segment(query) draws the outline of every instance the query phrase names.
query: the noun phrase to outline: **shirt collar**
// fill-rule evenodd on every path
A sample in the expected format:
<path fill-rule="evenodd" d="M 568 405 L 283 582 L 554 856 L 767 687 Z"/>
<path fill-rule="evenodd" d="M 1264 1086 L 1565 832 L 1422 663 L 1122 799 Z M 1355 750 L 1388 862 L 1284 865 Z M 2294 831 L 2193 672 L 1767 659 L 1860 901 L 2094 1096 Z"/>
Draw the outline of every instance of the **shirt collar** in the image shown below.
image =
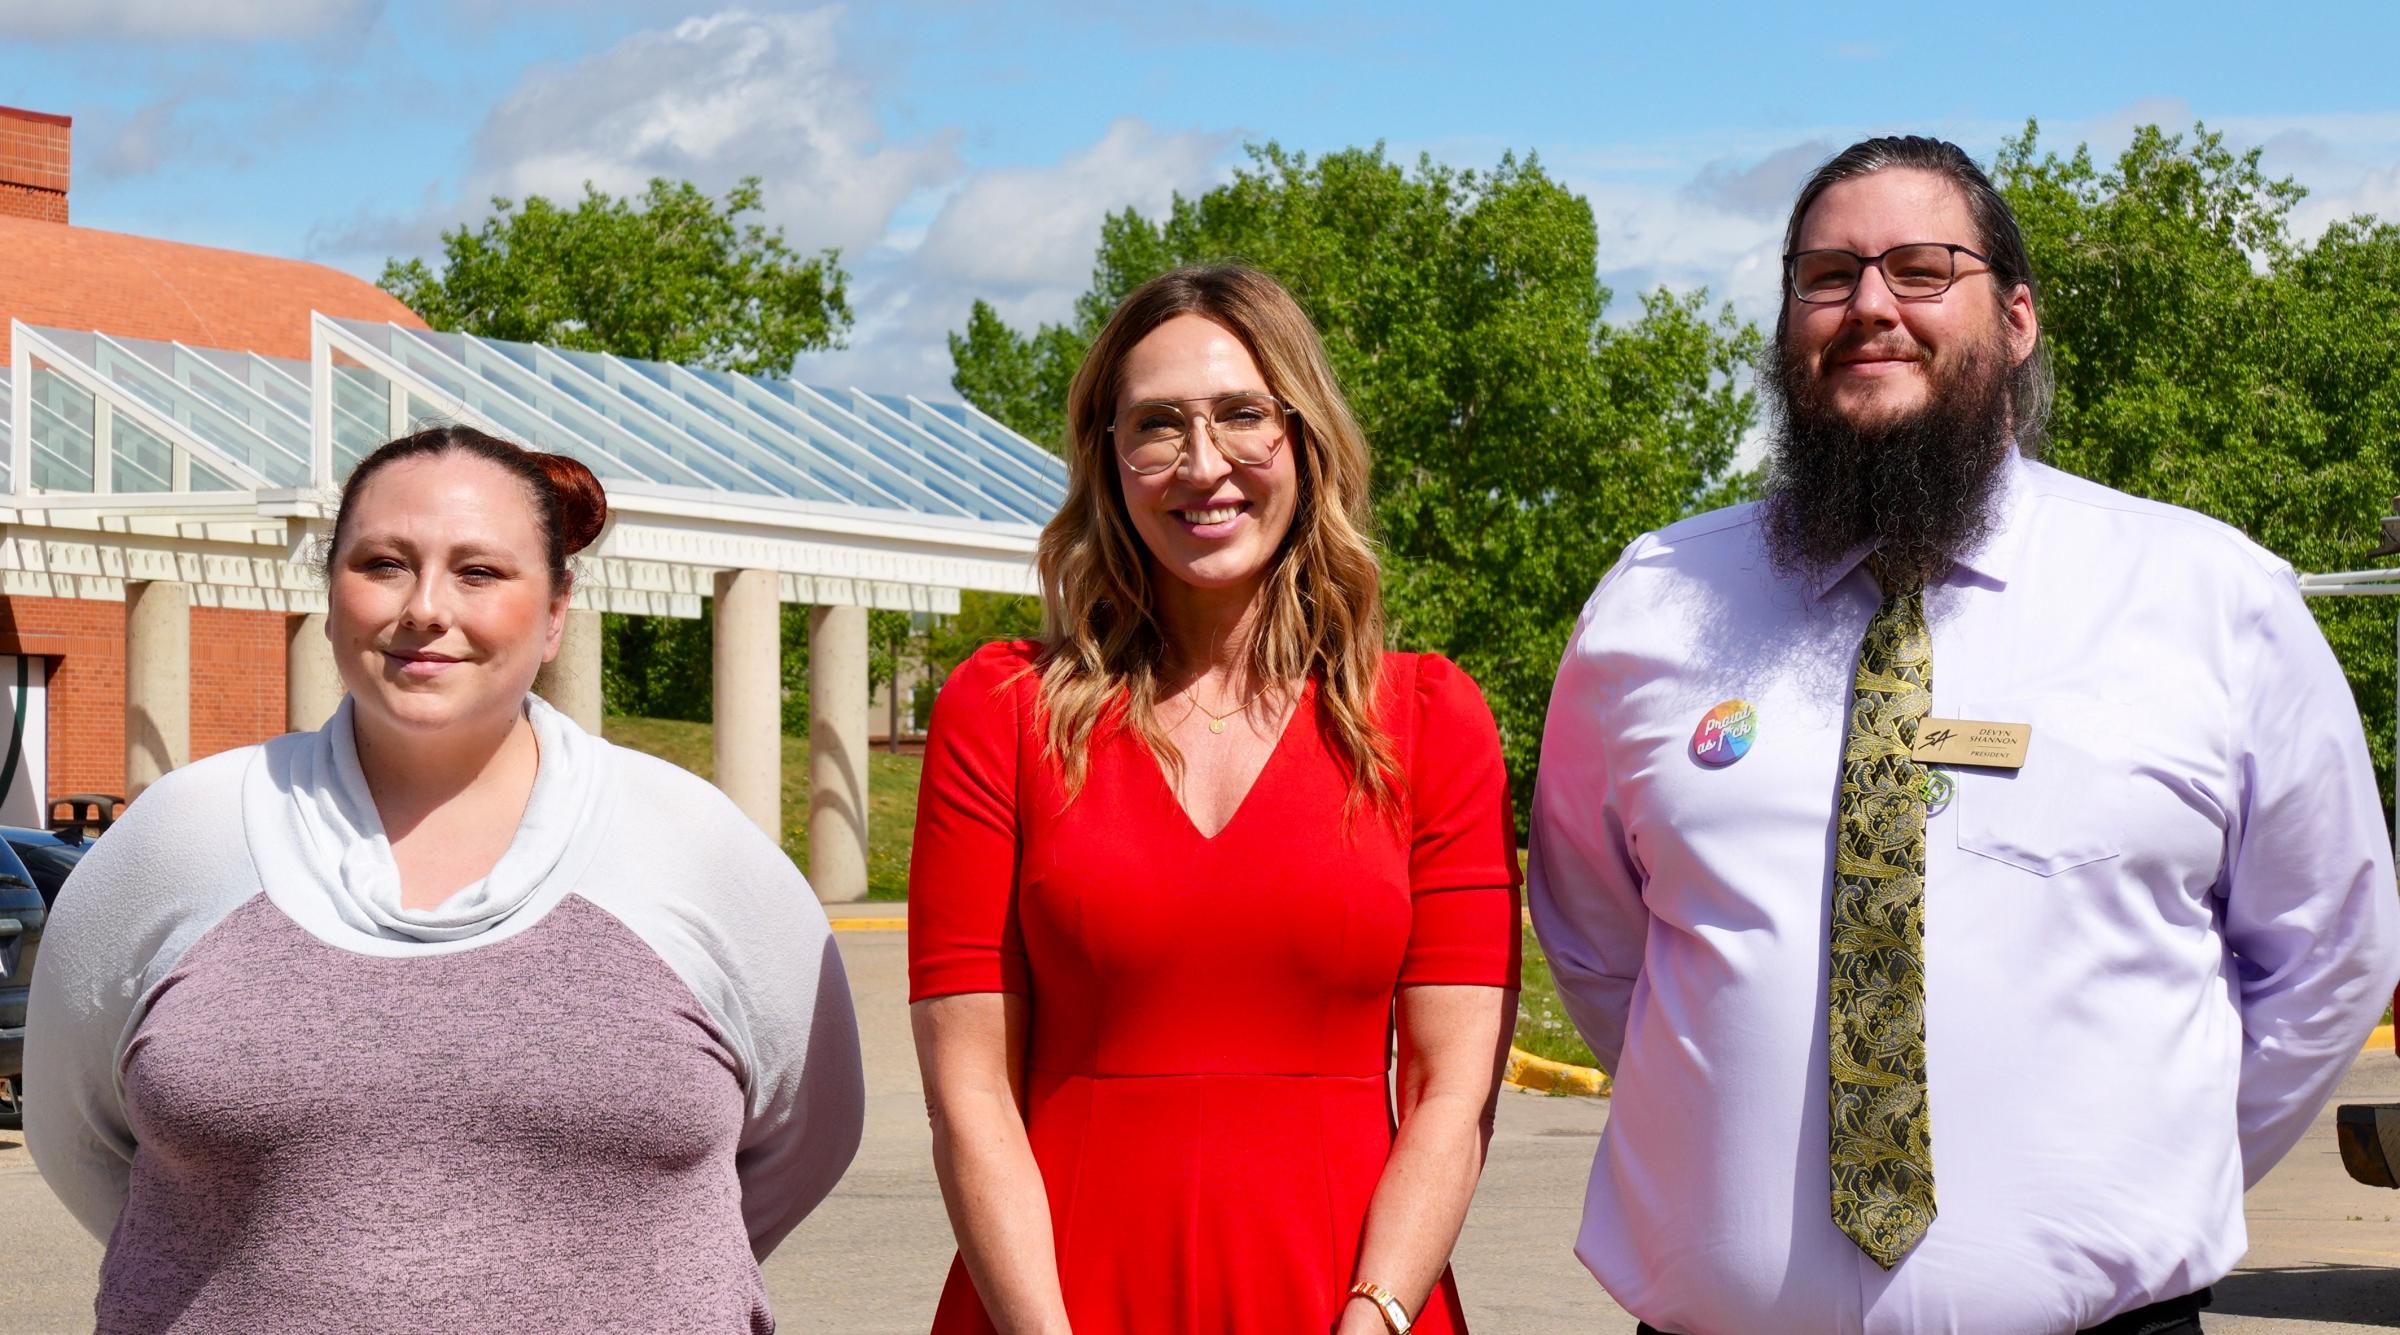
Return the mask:
<path fill-rule="evenodd" d="M 2026 511 L 2034 499 L 2032 467 L 2011 441 L 1992 498 L 1994 525 L 1981 544 L 1958 558 L 1952 581 L 1962 577 L 1994 587 L 2005 587 L 2015 569 L 2027 533 Z M 1858 545 L 1840 559 L 1815 573 L 1810 586 L 1811 596 L 1820 601 L 1842 583 L 1875 550 L 1872 543 Z"/>

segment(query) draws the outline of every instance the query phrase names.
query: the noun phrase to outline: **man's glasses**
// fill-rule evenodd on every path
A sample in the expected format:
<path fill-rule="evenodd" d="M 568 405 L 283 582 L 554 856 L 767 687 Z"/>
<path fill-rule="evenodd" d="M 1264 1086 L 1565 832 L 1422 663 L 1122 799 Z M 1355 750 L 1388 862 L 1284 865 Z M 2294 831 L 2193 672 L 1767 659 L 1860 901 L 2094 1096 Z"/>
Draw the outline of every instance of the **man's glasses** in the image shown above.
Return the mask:
<path fill-rule="evenodd" d="M 1161 401 L 1138 402 L 1123 410 L 1108 429 L 1121 460 L 1136 474 L 1151 475 L 1176 467 L 1196 424 L 1225 458 L 1241 466 L 1258 467 L 1270 461 L 1287 437 L 1286 420 L 1297 412 L 1269 393 L 1249 391 L 1187 401 L 1196 411 L 1187 412 L 1185 405 Z"/>
<path fill-rule="evenodd" d="M 1879 255 L 1864 256 L 1842 249 L 1811 249 L 1784 256 L 1787 289 L 1796 300 L 1810 304 L 1832 304 L 1850 300 L 1867 266 L 1879 268 L 1892 295 L 1902 298 L 1930 298 L 1945 294 L 1958 279 L 1957 256 L 1963 254 L 1987 266 L 1987 270 L 1969 270 L 1969 274 L 1987 271 L 1991 259 L 1961 245 L 1942 243 L 1912 243 L 1888 249 Z"/>

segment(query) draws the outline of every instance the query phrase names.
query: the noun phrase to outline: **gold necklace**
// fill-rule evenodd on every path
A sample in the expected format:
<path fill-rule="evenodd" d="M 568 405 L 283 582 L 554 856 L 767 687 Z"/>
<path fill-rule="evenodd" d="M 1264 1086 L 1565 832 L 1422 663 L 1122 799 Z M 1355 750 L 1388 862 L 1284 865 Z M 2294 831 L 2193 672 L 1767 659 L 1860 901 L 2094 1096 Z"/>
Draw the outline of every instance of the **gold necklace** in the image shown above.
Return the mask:
<path fill-rule="evenodd" d="M 1201 705 L 1196 691 L 1197 681 L 1185 693 L 1189 696 L 1192 709 L 1208 715 L 1210 722 L 1208 731 L 1213 734 L 1222 734 L 1229 719 L 1243 713 L 1262 696 L 1266 688 L 1263 684 L 1253 690 L 1250 696 L 1239 704 L 1236 708 L 1221 715 L 1207 709 Z"/>

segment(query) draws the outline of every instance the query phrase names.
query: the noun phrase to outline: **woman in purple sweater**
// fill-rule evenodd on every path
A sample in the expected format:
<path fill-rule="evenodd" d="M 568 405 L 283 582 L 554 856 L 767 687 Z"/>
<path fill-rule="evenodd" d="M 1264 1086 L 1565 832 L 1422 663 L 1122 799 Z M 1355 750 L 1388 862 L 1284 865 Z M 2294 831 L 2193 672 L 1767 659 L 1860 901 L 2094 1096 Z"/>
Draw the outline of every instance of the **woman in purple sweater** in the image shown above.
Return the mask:
<path fill-rule="evenodd" d="M 453 426 L 392 441 L 361 463 L 346 485 L 328 556 L 329 636 L 349 696 L 324 729 L 201 760 L 158 781 L 95 846 L 60 895 L 32 1000 L 26 1133 L 37 1164 L 69 1209 L 108 1244 L 96 1309 L 100 1331 L 772 1331 L 758 1263 L 834 1185 L 857 1145 L 864 1106 L 854 1015 L 824 916 L 792 863 L 720 793 L 683 770 L 594 738 L 528 693 L 538 668 L 557 653 L 572 586 L 566 559 L 600 533 L 606 500 L 584 466 Z"/>

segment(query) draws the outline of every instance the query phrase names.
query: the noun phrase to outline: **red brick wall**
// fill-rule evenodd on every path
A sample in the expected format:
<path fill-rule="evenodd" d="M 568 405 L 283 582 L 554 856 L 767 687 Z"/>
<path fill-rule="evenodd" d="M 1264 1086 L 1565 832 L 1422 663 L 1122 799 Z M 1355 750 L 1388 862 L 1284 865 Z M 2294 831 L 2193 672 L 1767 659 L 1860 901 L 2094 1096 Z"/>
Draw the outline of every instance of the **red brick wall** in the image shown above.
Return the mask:
<path fill-rule="evenodd" d="M 124 607 L 122 603 L 36 597 L 0 597 L 0 653 L 28 653 L 49 659 L 47 755 L 47 789 L 51 796 L 82 792 L 124 792 Z M 191 738 L 193 759 L 279 735 L 284 729 L 284 619 L 281 613 L 195 607 L 191 614 L 192 670 Z"/>
<path fill-rule="evenodd" d="M 193 760 L 281 735 L 287 718 L 285 616 L 279 613 L 217 608 L 194 608 L 191 613 L 191 670 L 190 741 Z"/>
<path fill-rule="evenodd" d="M 62 193 L 39 190 L 0 181 L 0 217 L 20 218 L 43 222 L 64 224 L 68 221 L 67 196 Z"/>
<path fill-rule="evenodd" d="M 68 220 L 67 200 L 71 159 L 71 121 L 67 117 L 0 107 L 0 215 L 63 223 Z"/>

